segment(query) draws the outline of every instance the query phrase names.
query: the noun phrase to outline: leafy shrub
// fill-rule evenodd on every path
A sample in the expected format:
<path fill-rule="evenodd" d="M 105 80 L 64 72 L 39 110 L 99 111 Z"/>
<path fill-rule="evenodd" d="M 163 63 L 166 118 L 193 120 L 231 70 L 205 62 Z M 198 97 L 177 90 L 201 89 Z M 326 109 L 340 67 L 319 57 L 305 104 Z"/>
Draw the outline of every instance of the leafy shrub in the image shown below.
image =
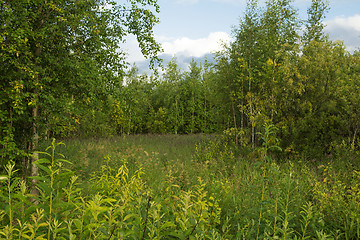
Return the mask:
<path fill-rule="evenodd" d="M 71 163 L 56 155 L 55 149 L 60 143 L 53 142 L 48 151 L 41 154 L 45 157 L 35 162 L 42 171 L 40 176 L 34 177 L 38 182 L 35 187 L 39 192 L 38 196 L 30 194 L 26 183 L 15 176 L 14 165 L 10 161 L 6 167 L 7 175 L 1 177 L 1 205 L 3 210 L 0 214 L 1 227 L 0 234 L 7 239 L 23 238 L 30 239 L 170 239 L 214 239 L 227 233 L 219 231 L 221 209 L 217 201 L 205 189 L 206 185 L 200 178 L 191 190 L 183 191 L 170 180 L 167 187 L 159 198 L 142 180 L 143 173 L 141 168 L 134 173 L 129 172 L 125 159 L 118 169 L 113 169 L 109 164 L 105 164 L 100 171 L 94 174 L 90 181 L 91 190 L 90 194 L 85 196 L 77 181 L 77 176 L 64 166 Z M 111 162 L 109 157 L 107 163 Z"/>

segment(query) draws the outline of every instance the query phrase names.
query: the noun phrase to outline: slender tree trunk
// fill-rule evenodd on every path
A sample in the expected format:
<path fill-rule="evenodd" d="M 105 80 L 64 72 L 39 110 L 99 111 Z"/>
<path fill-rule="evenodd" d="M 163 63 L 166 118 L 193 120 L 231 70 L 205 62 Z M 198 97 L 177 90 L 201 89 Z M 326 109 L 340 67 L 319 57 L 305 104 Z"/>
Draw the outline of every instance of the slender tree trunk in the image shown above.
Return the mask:
<path fill-rule="evenodd" d="M 31 159 L 28 158 L 30 157 L 24 156 L 22 160 L 23 172 L 23 179 L 27 179 L 25 178 L 29 177 L 29 173 L 31 169 L 29 169 L 29 164 L 31 160 Z M 28 153 L 30 153 L 32 150 L 32 141 L 29 141 L 29 139 L 26 139 L 24 146 L 24 150 L 25 148 Z"/>
<path fill-rule="evenodd" d="M 249 103 L 250 113 L 251 118 L 250 121 L 252 130 L 251 137 L 252 147 L 254 147 L 255 141 L 255 128 L 254 119 L 253 121 L 254 116 L 252 102 L 252 96 L 250 95 Z M 249 66 L 249 93 L 251 94 L 252 81 L 251 60 L 251 53 L 250 51 Z"/>
<path fill-rule="evenodd" d="M 39 94 L 36 89 L 33 95 L 37 96 L 35 98 L 35 105 L 33 109 L 32 110 L 33 123 L 32 125 L 33 129 L 32 144 L 31 149 L 32 147 L 32 154 L 30 168 L 31 166 L 31 174 L 29 175 L 33 176 L 31 177 L 38 176 L 38 167 L 33 163 L 39 159 L 39 155 L 36 151 L 38 150 L 39 136 L 38 121 L 39 107 L 38 102 L 39 98 Z M 36 66 L 38 65 L 37 58 L 39 58 L 42 52 L 42 47 L 40 43 L 38 43 L 36 48 L 34 54 L 35 57 L 34 62 Z M 36 187 L 38 183 L 38 180 L 34 179 L 32 179 L 32 182 L 31 193 L 36 196 L 40 193 Z M 35 80 L 36 82 L 35 87 L 38 83 L 38 81 L 36 78 Z M 42 67 L 38 66 L 39 70 Z M 43 19 L 42 22 L 43 24 Z"/>
<path fill-rule="evenodd" d="M 241 102 L 240 119 L 240 124 L 241 134 L 240 138 L 241 140 L 241 144 L 244 144 L 244 136 L 243 132 L 244 126 L 244 83 L 242 80 L 241 85 Z"/>
<path fill-rule="evenodd" d="M 242 82 L 242 87 L 240 88 L 242 88 L 241 103 L 241 124 L 240 122 L 241 126 L 240 125 L 241 129 L 242 131 L 244 127 L 244 88 L 243 83 L 245 82 Z"/>
<path fill-rule="evenodd" d="M 234 104 L 234 100 L 232 100 L 232 109 L 233 113 L 234 127 L 236 132 L 235 133 L 235 138 L 236 146 L 238 146 L 238 139 L 237 126 L 236 117 L 236 113 Z"/>
<path fill-rule="evenodd" d="M 37 104 L 33 109 L 32 113 L 33 119 L 33 130 L 32 147 L 33 155 L 32 153 L 31 164 L 31 177 L 38 176 L 38 167 L 33 163 L 39 159 L 39 154 L 35 151 L 38 150 L 39 136 L 37 123 L 38 113 L 39 108 Z M 38 180 L 36 179 L 32 179 L 32 184 L 31 193 L 36 196 L 40 193 L 36 187 L 38 183 Z"/>
<path fill-rule="evenodd" d="M 248 86 L 250 95 L 249 102 L 250 117 L 251 131 L 251 139 L 252 147 L 254 147 L 255 139 L 255 129 L 254 118 L 252 98 L 252 92 L 251 94 L 252 88 L 252 49 L 250 46 L 249 52 L 250 50 L 249 55 L 248 70 L 249 84 Z M 253 37 L 250 31 L 249 40 L 253 45 L 252 38 Z"/>

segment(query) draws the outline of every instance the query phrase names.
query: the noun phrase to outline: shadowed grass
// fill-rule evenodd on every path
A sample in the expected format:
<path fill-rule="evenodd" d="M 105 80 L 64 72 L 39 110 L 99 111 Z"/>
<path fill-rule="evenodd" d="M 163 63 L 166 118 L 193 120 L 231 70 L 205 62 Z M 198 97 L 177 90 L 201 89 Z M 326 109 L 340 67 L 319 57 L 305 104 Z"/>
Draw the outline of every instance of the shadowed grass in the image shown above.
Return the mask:
<path fill-rule="evenodd" d="M 197 134 L 195 135 L 139 135 L 115 136 L 110 138 L 88 139 L 71 139 L 63 140 L 64 146 L 59 147 L 59 152 L 66 156 L 66 158 L 73 162 L 73 168 L 82 180 L 86 180 L 103 165 L 105 157 L 109 157 L 114 161 L 117 159 L 127 159 L 130 170 L 136 170 L 142 167 L 147 173 L 147 177 L 150 182 L 157 186 L 163 181 L 169 171 L 181 178 L 184 173 L 184 169 L 189 169 L 192 160 L 196 150 L 196 144 L 205 143 L 217 137 L 214 135 L 209 135 Z M 115 165 L 119 163 L 114 162 Z"/>

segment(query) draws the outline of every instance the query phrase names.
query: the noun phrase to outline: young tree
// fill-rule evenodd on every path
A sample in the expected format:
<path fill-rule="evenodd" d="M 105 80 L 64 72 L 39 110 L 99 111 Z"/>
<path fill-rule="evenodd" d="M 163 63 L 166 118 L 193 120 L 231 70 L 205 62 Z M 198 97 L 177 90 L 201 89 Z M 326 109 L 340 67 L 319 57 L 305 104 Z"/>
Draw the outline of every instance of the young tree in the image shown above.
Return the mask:
<path fill-rule="evenodd" d="M 167 110 L 168 114 L 167 121 L 167 127 L 170 132 L 177 134 L 180 132 L 181 127 L 184 123 L 183 110 L 184 112 L 184 103 L 181 99 L 181 94 L 182 94 L 180 85 L 183 78 L 183 74 L 177 63 L 176 57 L 174 57 L 167 65 L 164 73 L 162 77 L 163 81 L 158 85 L 155 91 L 156 99 L 154 99 L 157 104 L 154 105 L 158 108 L 162 107 Z M 163 104 L 159 104 L 160 101 Z"/>
<path fill-rule="evenodd" d="M 327 0 L 312 0 L 312 2 L 311 6 L 307 9 L 308 17 L 305 27 L 305 31 L 303 37 L 305 44 L 309 44 L 312 41 L 322 41 L 326 40 L 326 37 L 323 31 L 324 27 L 323 21 L 329 9 L 329 5 Z"/>
<path fill-rule="evenodd" d="M 253 145 L 255 142 L 255 130 L 256 122 L 255 124 L 254 97 L 253 93 L 254 91 L 254 81 L 259 68 L 261 53 L 261 46 L 259 45 L 261 36 L 261 14 L 259 9 L 257 0 L 248 0 L 244 17 L 240 23 L 239 29 L 235 31 L 236 37 L 236 42 L 232 47 L 234 52 L 232 61 L 237 65 L 236 69 L 239 71 L 239 75 L 234 79 L 241 85 L 237 92 L 232 94 L 233 98 L 236 96 L 240 100 L 241 122 L 241 130 L 243 130 L 244 124 L 244 113 L 245 109 L 248 109 L 247 114 L 248 119 L 251 126 L 251 141 Z M 232 105 L 234 120 L 234 126 L 237 130 L 235 109 L 234 104 L 234 99 L 232 100 Z M 236 144 L 238 139 L 236 135 Z"/>
<path fill-rule="evenodd" d="M 33 1 L 21 0 L 17 1 L 1 0 L 0 5 L 0 35 L 0 62 L 0 80 L 2 89 L 0 97 L 1 107 L 1 117 L 0 146 L 3 160 L 11 154 L 14 159 L 21 153 L 28 150 L 32 151 L 37 149 L 39 138 L 47 132 L 49 119 L 57 119 L 57 116 L 68 116 L 60 121 L 74 121 L 74 115 L 73 102 L 80 102 L 86 99 L 95 100 L 102 99 L 113 85 L 118 83 L 117 76 L 122 74 L 125 63 L 125 53 L 121 51 L 119 43 L 125 41 L 125 36 L 129 34 L 135 34 L 138 40 L 143 54 L 154 59 L 160 48 L 153 38 L 153 26 L 159 21 L 152 11 L 159 12 L 159 7 L 155 0 L 128 0 L 117 6 L 113 1 L 104 0 L 72 1 L 59 0 L 55 1 Z M 32 175 L 36 175 L 37 169 L 33 164 Z M 33 162 L 38 157 L 34 154 Z M 24 142 L 30 143 L 24 146 Z"/>
<path fill-rule="evenodd" d="M 311 150 L 321 152 L 328 151 L 331 144 L 341 141 L 343 133 L 346 133 L 346 110 L 348 107 L 344 101 L 353 90 L 349 90 L 348 71 L 347 67 L 348 63 L 348 54 L 342 44 L 338 43 L 313 41 L 304 48 L 304 53 L 300 58 L 298 67 L 301 78 L 301 82 L 304 87 L 304 91 L 302 94 L 299 109 L 302 113 L 297 116 L 295 128 L 293 134 L 295 137 L 295 145 L 302 149 Z M 343 89 L 347 89 L 348 93 L 344 92 Z"/>
<path fill-rule="evenodd" d="M 184 81 L 182 82 L 184 91 L 182 96 L 183 98 L 182 100 L 185 104 L 185 108 L 186 116 L 185 114 L 186 123 L 186 128 L 185 132 L 190 133 L 194 133 L 198 132 L 198 128 L 200 124 L 200 119 L 199 117 L 201 105 L 199 104 L 201 88 L 201 75 L 202 67 L 198 65 L 196 61 L 193 58 L 189 65 L 189 71 L 185 75 Z"/>

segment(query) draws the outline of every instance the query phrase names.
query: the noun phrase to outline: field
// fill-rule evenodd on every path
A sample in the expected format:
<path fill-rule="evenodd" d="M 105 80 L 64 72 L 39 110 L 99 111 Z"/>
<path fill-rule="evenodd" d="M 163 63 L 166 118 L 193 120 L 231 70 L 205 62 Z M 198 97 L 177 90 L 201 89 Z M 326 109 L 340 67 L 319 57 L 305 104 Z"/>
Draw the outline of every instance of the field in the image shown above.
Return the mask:
<path fill-rule="evenodd" d="M 160 42 L 177 40 L 168 36 L 158 40 L 155 25 L 169 22 L 161 12 L 163 0 L 127 0 L 121 1 L 99 0 L 54 1 L 4 0 L 0 7 L 0 239 L 85 239 L 155 239 L 159 240 L 222 239 L 360 239 L 360 50 L 328 35 L 324 22 L 332 1 L 313 0 L 299 6 L 296 1 L 282 0 L 242 1 L 239 14 L 239 18 L 228 34 L 215 34 L 200 40 L 213 41 L 213 36 L 226 38 L 216 47 L 212 44 L 199 44 L 189 30 L 181 39 L 195 44 L 185 44 L 189 49 L 182 50 L 173 44 L 161 46 Z M 128 51 L 127 45 L 137 47 L 146 60 L 139 65 L 131 63 L 132 51 Z M 192 57 L 193 53 L 211 46 L 217 52 Z M 169 1 L 171 6 L 185 1 Z M 230 5 L 240 1 L 226 1 Z"/>
<path fill-rule="evenodd" d="M 264 135 L 264 145 L 251 153 L 246 155 L 235 148 L 229 139 L 216 135 L 140 135 L 93 139 L 68 139 L 63 141 L 64 145 L 57 142 L 50 143 L 49 154 L 41 154 L 43 158 L 37 163 L 43 171 L 38 180 L 39 197 L 35 197 L 29 194 L 29 187 L 12 172 L 12 164 L 7 164 L 8 176 L 2 176 L 2 198 L 1 202 L 3 211 L 0 232 L 5 239 L 273 239 L 360 239 L 360 173 L 355 156 L 340 150 L 338 156 L 328 156 L 321 159 L 305 159 L 295 154 L 281 160 L 275 158 L 275 147 L 271 145 L 271 136 Z M 11 224 L 5 225 L 9 218 Z"/>

